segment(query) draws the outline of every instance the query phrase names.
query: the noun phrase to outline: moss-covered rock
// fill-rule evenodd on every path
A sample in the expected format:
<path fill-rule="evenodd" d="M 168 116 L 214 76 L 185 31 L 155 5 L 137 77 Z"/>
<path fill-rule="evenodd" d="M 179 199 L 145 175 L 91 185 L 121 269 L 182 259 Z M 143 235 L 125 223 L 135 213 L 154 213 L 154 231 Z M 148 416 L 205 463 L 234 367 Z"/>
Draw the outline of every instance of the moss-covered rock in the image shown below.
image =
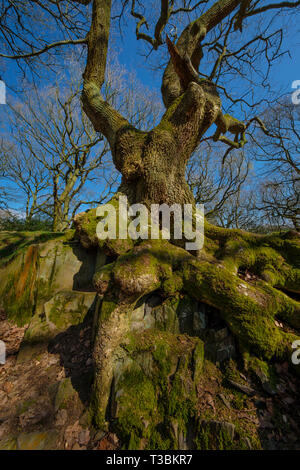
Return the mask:
<path fill-rule="evenodd" d="M 174 432 L 174 424 L 183 435 L 187 435 L 187 427 L 194 417 L 196 404 L 196 385 L 203 366 L 204 356 L 203 342 L 196 338 L 190 338 L 184 335 L 177 335 L 162 331 L 150 329 L 141 333 L 130 334 L 124 341 L 122 345 L 126 351 L 130 360 L 123 369 L 115 378 L 110 413 L 114 423 L 114 428 L 127 447 L 133 448 L 166 449 L 179 447 L 178 434 Z"/>
<path fill-rule="evenodd" d="M 17 450 L 46 450 L 55 449 L 57 433 L 54 429 L 53 431 L 37 432 L 26 434 L 19 434 L 17 441 Z"/>
<path fill-rule="evenodd" d="M 66 378 L 61 381 L 58 386 L 57 392 L 56 392 L 54 405 L 55 411 L 56 412 L 61 409 L 65 409 L 69 407 L 71 403 L 72 404 L 74 405 L 74 401 L 78 402 L 79 398 L 77 392 L 72 385 L 71 379 L 70 378 Z"/>
<path fill-rule="evenodd" d="M 212 420 L 209 421 L 200 419 L 198 421 L 195 435 L 195 446 L 197 450 L 234 450 L 236 445 L 234 441 L 235 433 L 235 426 L 231 423 Z"/>
<path fill-rule="evenodd" d="M 141 242 L 97 274 L 100 292 L 104 283 L 110 287 L 105 293 L 98 325 L 99 331 L 95 353 L 99 358 L 95 391 L 94 411 L 98 424 L 102 421 L 102 425 L 113 416 L 116 429 L 128 446 L 158 446 L 179 445 L 174 436 L 174 421 L 185 432 L 195 410 L 193 399 L 193 377 L 201 375 L 201 367 L 193 374 L 190 368 L 194 352 L 176 353 L 178 332 L 186 332 L 190 341 L 201 333 L 195 333 L 194 319 L 198 301 L 217 309 L 227 327 L 235 337 L 241 351 L 248 350 L 259 359 L 268 361 L 274 359 L 284 360 L 290 356 L 292 340 L 297 336 L 278 328 L 276 318 L 284 317 L 293 327 L 299 323 L 299 303 L 292 299 L 261 278 L 254 283 L 248 282 L 237 275 L 240 268 L 252 269 L 261 274 L 269 263 L 282 268 L 283 277 L 293 268 L 282 254 L 277 252 L 273 246 L 266 246 L 267 238 L 244 233 L 240 231 L 225 231 L 216 229 L 210 236 L 219 238 L 219 247 L 214 259 L 206 255 L 195 257 L 180 248 L 163 241 L 147 241 Z M 151 292 L 158 289 L 162 297 L 166 296 L 165 284 L 175 278 L 182 280 L 167 299 L 152 309 L 152 324 L 157 330 L 151 329 L 142 316 L 142 312 L 137 307 L 137 303 Z M 129 418 L 129 409 L 126 405 L 133 393 L 133 385 L 139 378 L 141 385 L 140 394 L 133 417 Z M 165 409 L 162 389 L 168 390 L 177 410 L 182 409 L 185 417 L 174 415 L 175 411 Z M 180 394 L 185 396 L 185 404 L 177 402 L 175 390 L 178 385 Z M 141 406 L 147 394 L 152 406 L 148 409 Z M 172 355 L 168 354 L 168 339 L 172 344 Z M 176 369 L 172 370 L 171 356 L 177 364 Z M 109 409 L 108 403 L 115 403 L 115 411 Z M 165 333 L 163 341 L 164 347 L 160 344 L 159 337 Z M 145 416 L 146 427 L 141 424 L 141 416 Z M 153 406 L 156 410 L 157 422 L 152 414 Z M 173 375 L 172 385 L 166 379 Z M 177 375 L 182 366 L 185 373 Z M 183 392 L 189 389 L 189 399 Z M 160 372 L 165 377 L 158 379 Z M 135 415 L 138 422 L 133 422 Z M 144 339 L 141 343 L 139 335 Z M 123 338 L 131 338 L 127 342 Z"/>
<path fill-rule="evenodd" d="M 98 224 L 103 218 L 103 216 L 97 216 L 97 209 L 92 209 L 77 215 L 74 220 L 77 235 L 79 238 L 81 243 L 86 249 L 95 248 L 99 248 L 109 255 L 112 256 L 123 254 L 130 250 L 135 245 L 132 239 L 128 237 L 124 239 L 119 237 L 119 213 L 118 194 L 108 203 L 115 209 L 115 216 L 112 222 L 116 229 L 116 238 L 112 239 L 109 238 L 105 239 L 100 239 L 97 235 L 97 228 Z M 108 213 L 105 218 L 109 217 Z M 108 219 L 106 223 L 109 223 Z"/>
<path fill-rule="evenodd" d="M 17 251 L 6 258 L 7 263 L 0 268 L 0 302 L 10 320 L 21 326 L 29 322 L 34 313 L 42 314 L 44 303 L 50 300 L 56 293 L 66 290 L 90 290 L 95 266 L 95 256 L 91 253 L 86 253 L 78 243 L 69 240 L 69 234 L 64 235 L 60 234 L 54 242 L 54 234 L 49 241 L 28 245 L 28 241 L 23 243 Z M 40 241 L 44 238 L 31 236 L 30 240 Z"/>

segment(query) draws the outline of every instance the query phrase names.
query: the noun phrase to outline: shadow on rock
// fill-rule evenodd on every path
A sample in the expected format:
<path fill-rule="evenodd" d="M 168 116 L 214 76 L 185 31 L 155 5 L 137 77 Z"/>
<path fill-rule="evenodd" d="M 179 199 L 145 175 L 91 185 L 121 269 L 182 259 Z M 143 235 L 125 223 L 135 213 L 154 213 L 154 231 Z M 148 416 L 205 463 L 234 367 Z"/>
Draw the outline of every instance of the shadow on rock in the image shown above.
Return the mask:
<path fill-rule="evenodd" d="M 78 260 L 82 262 L 81 266 L 79 270 L 73 277 L 73 290 L 90 292 L 91 291 L 96 291 L 93 287 L 93 277 L 95 270 L 97 256 L 95 251 L 88 251 L 84 249 L 78 244 L 74 244 L 72 247 L 73 254 L 77 257 Z"/>
<path fill-rule="evenodd" d="M 82 402 L 86 405 L 89 401 L 91 388 L 93 377 L 93 361 L 92 357 L 93 347 L 92 332 L 93 328 L 93 319 L 95 308 L 96 298 L 86 316 L 83 322 L 75 326 L 71 326 L 65 331 L 60 333 L 51 340 L 48 347 L 48 352 L 52 354 L 58 354 L 60 358 L 60 364 L 65 370 L 66 377 L 70 377 L 73 387 L 77 391 Z"/>

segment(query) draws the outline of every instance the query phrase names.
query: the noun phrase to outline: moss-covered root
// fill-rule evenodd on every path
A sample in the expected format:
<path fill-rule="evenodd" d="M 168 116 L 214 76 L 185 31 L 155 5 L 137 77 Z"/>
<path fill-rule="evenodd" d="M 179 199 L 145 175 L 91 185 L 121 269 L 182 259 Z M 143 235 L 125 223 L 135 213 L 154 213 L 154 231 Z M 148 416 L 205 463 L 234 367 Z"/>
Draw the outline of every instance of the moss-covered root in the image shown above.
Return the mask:
<path fill-rule="evenodd" d="M 291 347 L 294 337 L 276 326 L 275 318 L 286 316 L 286 319 L 299 319 L 300 311 L 299 304 L 283 294 L 262 284 L 254 286 L 240 279 L 222 266 L 205 262 L 200 264 L 198 260 L 191 260 L 183 266 L 184 288 L 189 294 L 219 309 L 223 318 L 232 332 L 238 340 L 241 346 L 245 347 L 258 356 L 270 360 L 273 356 L 282 359 L 291 353 Z"/>
<path fill-rule="evenodd" d="M 112 384 L 117 364 L 125 358 L 122 342 L 130 330 L 130 313 L 139 299 L 145 295 L 157 289 L 169 296 L 179 291 L 187 292 L 191 296 L 218 309 L 243 350 L 247 350 L 262 359 L 269 360 L 275 357 L 280 360 L 292 355 L 292 344 L 296 336 L 285 332 L 277 326 L 276 317 L 283 319 L 295 328 L 299 328 L 300 304 L 261 279 L 252 284 L 241 279 L 224 263 L 204 253 L 197 259 L 184 250 L 165 241 L 143 241 L 127 253 L 122 255 L 114 262 L 99 269 L 94 278 L 94 285 L 103 298 L 101 312 L 99 317 L 95 347 L 96 378 L 95 382 L 93 407 L 95 414 L 95 420 L 98 426 L 103 426 L 106 420 L 105 414 L 111 391 Z"/>
<path fill-rule="evenodd" d="M 160 287 L 163 281 L 172 277 L 172 260 L 176 254 L 177 260 L 190 256 L 183 250 L 179 250 L 166 242 L 162 243 L 157 241 L 142 244 L 136 247 L 128 253 L 119 257 L 116 262 L 101 267 L 94 276 L 94 285 L 103 299 L 99 314 L 94 348 L 95 370 L 95 377 L 92 407 L 96 425 L 100 427 L 106 426 L 106 409 L 111 391 L 112 381 L 118 362 L 124 358 L 124 350 L 120 345 L 130 329 L 130 314 L 139 299 Z M 170 246 L 171 250 L 167 251 Z"/>
<path fill-rule="evenodd" d="M 134 246 L 134 241 L 130 238 L 123 239 L 119 237 L 119 192 L 108 202 L 114 212 L 110 213 L 104 214 L 108 224 L 110 227 L 110 223 L 116 227 L 116 236 L 113 240 L 109 238 L 101 240 L 97 235 L 97 226 L 103 217 L 98 217 L 97 213 L 97 209 L 92 209 L 82 213 L 77 214 L 74 219 L 74 223 L 76 230 L 76 235 L 79 239 L 83 247 L 87 249 L 99 247 L 106 254 L 110 256 L 118 256 L 127 252 Z"/>
<path fill-rule="evenodd" d="M 300 304 L 283 293 L 273 288 L 263 281 L 258 281 L 253 285 L 241 279 L 225 266 L 214 259 L 210 260 L 203 257 L 198 259 L 188 254 L 185 250 L 174 246 L 165 241 L 148 241 L 142 243 L 125 255 L 119 257 L 117 261 L 106 272 L 101 270 L 97 274 L 98 288 L 109 285 L 109 278 L 112 282 L 120 300 L 129 299 L 133 300 L 154 290 L 160 288 L 165 291 L 166 295 L 170 295 L 172 285 L 175 290 L 183 290 L 198 300 L 213 306 L 219 310 L 225 321 L 241 345 L 252 351 L 261 358 L 269 359 L 273 357 L 282 358 L 291 353 L 291 345 L 294 337 L 276 326 L 275 318 L 282 318 L 294 328 L 299 326 Z"/>
<path fill-rule="evenodd" d="M 178 448 L 180 435 L 186 435 L 189 422 L 195 417 L 196 403 L 196 386 L 201 376 L 204 360 L 204 344 L 199 338 L 151 329 L 131 332 L 128 327 L 130 315 L 128 305 L 117 306 L 108 300 L 103 300 L 95 350 L 96 374 L 91 411 L 96 427 L 106 428 L 110 422 L 127 449 L 137 449 L 141 448 L 160 449 Z"/>
<path fill-rule="evenodd" d="M 235 273 L 248 270 L 259 277 L 264 280 L 270 285 L 291 292 L 300 293 L 300 234 L 294 231 L 291 231 L 280 234 L 276 233 L 265 235 L 261 235 L 245 232 L 241 230 L 230 230 L 206 224 L 205 231 L 205 246 L 206 250 L 220 261 L 231 271 Z"/>
<path fill-rule="evenodd" d="M 110 396 L 114 372 L 118 361 L 124 352 L 120 347 L 121 341 L 125 337 L 129 330 L 129 314 L 131 306 L 129 304 L 121 303 L 117 305 L 114 301 L 108 298 L 103 300 L 98 320 L 94 348 L 95 376 L 93 391 L 93 395 L 91 408 L 95 425 L 99 428 L 104 428 L 107 426 L 106 411 Z"/>

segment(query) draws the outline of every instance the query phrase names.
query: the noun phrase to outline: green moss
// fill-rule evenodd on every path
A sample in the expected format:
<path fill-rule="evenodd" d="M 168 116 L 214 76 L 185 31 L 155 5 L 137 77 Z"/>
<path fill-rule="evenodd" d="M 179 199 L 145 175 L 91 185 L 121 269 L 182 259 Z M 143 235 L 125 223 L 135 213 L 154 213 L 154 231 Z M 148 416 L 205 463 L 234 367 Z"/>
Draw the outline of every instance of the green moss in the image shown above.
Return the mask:
<path fill-rule="evenodd" d="M 197 295 L 198 299 L 209 304 L 213 303 L 214 306 L 220 310 L 220 313 L 227 324 L 240 343 L 253 350 L 257 355 L 269 359 L 274 356 L 282 357 L 285 351 L 286 346 L 282 332 L 275 326 L 274 319 L 275 314 L 283 308 L 282 304 L 275 306 L 273 302 L 265 303 L 265 294 L 262 288 L 260 296 L 260 288 L 245 284 L 241 280 L 234 276 L 224 268 L 221 269 L 209 263 L 197 263 L 194 270 L 190 263 L 183 267 L 184 285 L 185 289 L 193 296 Z M 264 300 L 264 305 L 260 304 Z"/>
<path fill-rule="evenodd" d="M 158 427 L 151 430 L 151 434 L 149 438 L 149 440 L 145 448 L 145 450 L 168 450 L 172 449 L 172 445 L 174 445 L 174 441 L 172 438 L 164 437 L 165 436 L 163 435 L 168 433 L 168 429 L 164 429 L 164 427 L 162 426 L 156 426 Z"/>
<path fill-rule="evenodd" d="M 35 305 L 35 301 L 34 292 L 32 289 L 32 281 L 30 275 L 26 280 L 25 285 L 22 292 L 17 296 L 16 295 L 17 274 L 19 275 L 19 273 L 10 275 L 7 280 L 6 285 L 3 292 L 1 301 L 3 306 L 5 307 L 5 311 L 9 320 L 13 322 L 19 326 L 23 326 L 29 322 L 33 314 Z"/>
<path fill-rule="evenodd" d="M 184 97 L 184 93 L 172 102 L 171 106 L 169 106 L 162 118 L 160 124 L 159 122 L 158 126 L 152 131 L 156 133 L 161 133 L 165 132 L 174 133 L 176 132 L 176 126 L 170 121 L 172 121 L 172 117 L 176 109 L 180 104 Z"/>
<path fill-rule="evenodd" d="M 200 422 L 196 433 L 195 444 L 197 450 L 236 450 L 237 446 L 229 434 L 226 429 L 222 429 L 216 430 L 211 427 L 209 422 L 205 426 Z"/>
<path fill-rule="evenodd" d="M 69 405 L 73 403 L 74 405 L 74 400 L 76 400 L 78 395 L 76 391 L 73 387 L 71 382 L 71 378 L 67 378 L 62 380 L 59 384 L 55 398 L 55 404 L 54 402 L 55 410 L 56 411 L 60 410 L 58 409 L 63 409 L 68 408 Z"/>
<path fill-rule="evenodd" d="M 76 233 L 82 244 L 85 248 L 98 247 L 104 251 L 107 255 L 120 255 L 125 253 L 134 247 L 134 242 L 131 238 L 121 239 L 119 237 L 119 212 L 118 195 L 116 195 L 107 203 L 114 207 L 116 211 L 116 239 L 110 239 L 108 238 L 104 240 L 99 239 L 97 235 L 97 226 L 103 217 L 96 216 L 97 209 L 92 209 L 80 215 L 76 222 Z"/>
<path fill-rule="evenodd" d="M 276 318 L 277 318 L 285 322 L 293 328 L 298 329 L 300 328 L 300 306 L 298 301 L 292 299 L 283 292 L 281 292 L 267 285 L 264 285 L 264 290 L 268 292 L 271 297 L 272 295 L 274 300 L 274 304 L 271 309 L 276 313 Z"/>
<path fill-rule="evenodd" d="M 300 267 L 300 250 L 299 235 L 290 233 L 292 232 L 288 232 L 284 234 L 277 234 L 275 233 L 265 237 L 266 242 L 279 253 L 284 257 L 289 264 L 293 265 L 299 269 Z"/>
<path fill-rule="evenodd" d="M 104 411 L 103 410 L 99 408 L 97 398 L 95 392 L 92 396 L 91 404 L 90 405 L 89 410 L 91 422 L 92 422 L 96 429 L 100 430 L 107 431 L 107 423 Z"/>
<path fill-rule="evenodd" d="M 144 437 L 149 438 L 149 432 L 151 428 L 151 424 L 155 419 L 154 415 L 157 409 L 157 392 L 154 385 L 150 379 L 140 370 L 132 369 L 124 374 L 119 385 L 119 391 L 120 395 L 118 401 L 118 405 L 120 409 L 118 416 L 117 431 L 123 441 L 128 443 L 128 448 L 137 448 L 131 445 L 136 446 L 138 441 Z"/>
<path fill-rule="evenodd" d="M 80 238 L 84 241 L 84 245 L 89 242 L 91 246 L 98 246 L 98 240 L 96 236 L 96 230 L 98 222 L 96 215 L 96 209 L 92 209 L 81 215 L 77 230 L 79 230 L 79 234 Z"/>
<path fill-rule="evenodd" d="M 245 362 L 245 367 L 251 374 L 257 378 L 259 378 L 261 382 L 268 382 L 275 389 L 278 379 L 273 365 L 264 361 L 263 361 L 258 358 L 254 356 L 248 356 Z M 244 357 L 245 359 L 245 354 Z"/>
<path fill-rule="evenodd" d="M 218 252 L 220 248 L 220 244 L 218 240 L 213 240 L 211 239 L 207 236 L 205 236 L 204 241 L 204 247 L 203 247 L 206 252 L 212 255 L 214 255 Z"/>
<path fill-rule="evenodd" d="M 0 285 L 1 299 L 1 303 L 11 321 L 15 322 L 18 326 L 22 326 L 28 323 L 31 319 L 37 304 L 49 299 L 51 295 L 50 289 L 51 277 L 47 282 L 37 279 L 37 275 L 39 266 L 39 255 L 40 245 L 50 240 L 58 239 L 60 244 L 69 243 L 74 234 L 72 230 L 63 234 L 59 233 L 53 233 L 31 232 L 28 234 L 22 232 L 17 234 L 11 233 L 4 235 L 0 233 L 0 250 L 4 256 L 4 265 L 0 271 L 1 287 Z"/>
<path fill-rule="evenodd" d="M 177 312 L 179 301 L 178 297 L 172 297 L 165 300 L 162 304 L 158 306 L 153 308 L 152 314 L 155 318 L 155 326 L 158 330 L 167 331 L 174 333 L 179 333 L 180 328 L 179 327 L 179 323 L 178 319 Z"/>
<path fill-rule="evenodd" d="M 182 374 L 176 374 L 172 382 L 171 391 L 167 395 L 166 399 L 168 400 L 168 408 L 167 413 L 170 418 L 174 418 L 178 421 L 179 425 L 179 429 L 186 433 L 187 428 L 189 421 L 193 419 L 195 415 L 196 410 L 195 409 L 196 399 L 195 388 L 189 384 L 187 384 L 188 378 L 183 375 L 188 370 L 186 366 L 182 371 Z M 187 394 L 187 385 L 190 393 Z"/>
<path fill-rule="evenodd" d="M 206 429 L 199 429 L 198 431 L 194 442 L 197 450 L 211 450 L 210 443 L 211 442 L 210 435 L 209 431 Z"/>
<path fill-rule="evenodd" d="M 206 239 L 205 244 L 222 263 L 232 272 L 236 272 L 238 269 L 247 270 L 263 278 L 271 285 L 296 292 L 299 292 L 300 286 L 300 277 L 299 273 L 300 263 L 300 248 L 299 237 L 288 232 L 284 234 L 280 234 L 260 235 L 247 233 L 241 230 L 230 230 L 217 227 L 211 225 L 206 222 L 205 227 Z M 219 249 L 213 249 L 213 244 L 218 244 Z"/>
<path fill-rule="evenodd" d="M 198 300 L 216 308 L 239 343 L 241 350 L 248 350 L 260 360 L 285 359 L 292 338 L 275 324 L 275 319 L 283 316 L 295 325 L 299 310 L 298 304 L 260 278 L 250 283 L 235 275 L 238 268 L 250 270 L 262 277 L 269 273 L 274 273 L 272 284 L 284 283 L 289 277 L 297 282 L 297 276 L 293 277 L 285 256 L 276 250 L 274 240 L 236 230 L 228 231 L 210 229 L 211 250 L 217 258 L 212 261 L 206 256 L 193 257 L 181 249 L 166 242 L 156 241 L 141 242 L 128 252 L 120 256 L 114 264 L 103 271 L 103 280 L 108 283 L 112 281 L 116 296 L 104 297 L 100 319 L 105 321 L 117 307 L 117 298 L 132 299 L 132 304 L 148 293 L 161 287 L 163 292 L 173 299 L 168 299 L 156 310 L 170 308 L 173 312 L 156 317 L 156 329 L 141 333 L 135 332 L 125 337 L 122 346 L 126 353 L 120 353 L 126 371 L 116 375 L 111 398 L 117 409 L 114 429 L 121 437 L 126 448 L 168 446 L 175 449 L 178 444 L 178 432 L 185 434 L 190 422 L 194 422 L 196 406 L 195 385 L 201 376 L 203 363 L 203 345 L 198 344 L 196 339 L 176 334 L 173 303 L 178 302 L 177 294 L 179 290 Z M 229 441 L 221 431 L 212 445 L 216 448 L 229 448 L 244 444 Z M 245 395 L 234 391 L 234 408 L 243 409 L 245 404 Z M 207 445 L 205 432 L 199 429 L 199 448 Z M 96 423 L 104 423 L 104 416 L 96 413 Z M 139 386 L 137 397 L 133 391 L 138 380 Z M 144 401 L 151 403 L 150 409 Z"/>
<path fill-rule="evenodd" d="M 106 321 L 110 316 L 112 312 L 116 309 L 117 305 L 117 304 L 115 301 L 107 299 L 104 299 L 102 302 L 101 309 L 101 313 L 99 319 L 102 322 Z"/>
<path fill-rule="evenodd" d="M 238 370 L 236 362 L 232 359 L 229 360 L 229 361 L 224 364 L 224 366 L 223 375 L 225 380 L 231 380 L 239 382 L 241 379 L 240 374 Z"/>
<path fill-rule="evenodd" d="M 0 267 L 5 266 L 18 256 L 26 251 L 30 245 L 41 243 L 55 239 L 59 239 L 63 240 L 67 239 L 71 237 L 71 232 L 75 233 L 71 230 L 64 233 L 44 232 L 0 232 Z"/>
<path fill-rule="evenodd" d="M 198 338 L 190 338 L 184 335 L 177 335 L 157 330 L 149 330 L 141 333 L 129 334 L 123 346 L 134 362 L 124 374 L 121 379 L 116 385 L 116 394 L 118 405 L 117 419 L 114 423 L 114 429 L 121 437 L 126 447 L 139 448 L 139 443 L 144 442 L 144 447 L 151 449 L 165 449 L 178 447 L 178 436 L 173 433 L 171 422 L 177 423 L 178 431 L 186 435 L 188 423 L 194 418 L 196 398 L 194 377 L 195 373 L 195 362 L 197 362 L 198 373 L 200 373 L 203 354 L 203 344 Z M 148 357 L 150 352 L 152 360 L 147 359 L 145 364 L 143 358 Z"/>
<path fill-rule="evenodd" d="M 72 292 L 65 292 L 56 295 L 53 303 L 48 314 L 48 320 L 56 326 L 59 330 L 63 330 L 72 325 L 76 325 L 82 322 L 86 313 L 87 313 L 87 308 L 84 301 L 84 295 L 78 295 Z"/>
<path fill-rule="evenodd" d="M 143 295 L 153 291 L 160 286 L 160 276 L 165 276 L 165 271 L 171 272 L 169 264 L 159 260 L 152 254 L 150 249 L 147 249 L 136 252 L 134 250 L 120 257 L 116 262 L 113 270 L 114 280 L 118 287 L 128 295 L 134 294 Z M 144 276 L 145 271 L 146 271 L 146 275 Z"/>
<path fill-rule="evenodd" d="M 174 273 L 174 274 L 165 280 L 163 281 L 162 288 L 166 296 L 173 296 L 175 295 L 182 290 L 183 286 L 183 283 L 182 276 L 176 273 Z"/>
<path fill-rule="evenodd" d="M 233 423 L 235 426 L 236 435 L 240 438 L 235 442 L 235 450 L 249 450 L 249 442 L 251 450 L 262 450 L 261 441 L 256 429 L 250 428 L 244 426 L 244 420 L 240 421 L 235 419 Z"/>
<path fill-rule="evenodd" d="M 34 405 L 35 401 L 31 399 L 24 401 L 23 403 L 19 405 L 18 410 L 18 415 L 20 415 L 28 411 L 29 408 L 33 405 Z"/>
<path fill-rule="evenodd" d="M 99 294 L 104 294 L 107 290 L 112 279 L 112 272 L 114 265 L 114 263 L 110 263 L 103 266 L 94 274 L 93 280 L 93 284 Z"/>
<path fill-rule="evenodd" d="M 300 291 L 300 269 L 289 269 L 285 271 L 285 277 L 284 281 L 280 286 L 280 283 L 278 287 L 281 287 L 291 292 L 299 293 Z"/>

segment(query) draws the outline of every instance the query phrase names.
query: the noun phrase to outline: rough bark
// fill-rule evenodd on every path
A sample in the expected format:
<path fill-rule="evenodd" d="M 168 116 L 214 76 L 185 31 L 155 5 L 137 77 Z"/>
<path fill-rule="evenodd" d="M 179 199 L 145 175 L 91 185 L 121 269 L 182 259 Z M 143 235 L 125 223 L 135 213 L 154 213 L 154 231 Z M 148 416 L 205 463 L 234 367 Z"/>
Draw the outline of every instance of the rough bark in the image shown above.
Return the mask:
<path fill-rule="evenodd" d="M 93 6 L 93 15 L 91 28 L 88 37 L 88 52 L 87 65 L 84 74 L 84 83 L 82 99 L 85 110 L 96 130 L 104 134 L 109 141 L 115 165 L 122 175 L 122 184 L 119 191 L 128 196 L 130 202 L 181 204 L 194 201 L 185 179 L 185 169 L 190 156 L 199 143 L 200 139 L 215 121 L 221 110 L 221 102 L 214 84 L 206 80 L 188 81 L 184 89 L 180 85 L 180 80 L 170 61 L 165 73 L 162 90 L 167 109 L 159 125 L 149 132 L 142 132 L 136 129 L 104 100 L 101 95 L 101 88 L 104 81 L 107 49 L 109 35 L 111 2 L 95 0 Z M 195 22 L 188 26 L 178 41 L 178 50 L 191 58 L 192 65 L 197 71 L 200 58 L 200 42 L 208 31 L 235 9 L 239 2 L 226 0 L 218 2 Z"/>
<path fill-rule="evenodd" d="M 123 175 L 123 183 L 122 187 L 135 193 L 135 202 L 179 204 L 192 202 L 193 198 L 185 180 L 185 168 L 191 154 L 197 146 L 201 137 L 213 121 L 220 108 L 220 100 L 216 100 L 208 88 L 202 87 L 192 81 L 185 92 L 169 107 L 158 126 L 148 133 L 138 131 L 131 127 L 123 129 L 117 133 L 114 157 L 114 161 L 117 168 Z"/>
<path fill-rule="evenodd" d="M 206 34 L 230 14 L 241 2 L 238 0 L 219 0 L 199 18 L 187 26 L 182 33 L 177 43 L 177 47 L 180 53 L 189 57 L 196 71 L 198 71 L 199 66 L 202 55 L 201 42 L 204 38 Z M 164 74 L 162 86 L 162 93 L 165 106 L 167 107 L 182 93 L 182 89 L 179 78 L 174 68 L 172 61 L 170 60 Z"/>

